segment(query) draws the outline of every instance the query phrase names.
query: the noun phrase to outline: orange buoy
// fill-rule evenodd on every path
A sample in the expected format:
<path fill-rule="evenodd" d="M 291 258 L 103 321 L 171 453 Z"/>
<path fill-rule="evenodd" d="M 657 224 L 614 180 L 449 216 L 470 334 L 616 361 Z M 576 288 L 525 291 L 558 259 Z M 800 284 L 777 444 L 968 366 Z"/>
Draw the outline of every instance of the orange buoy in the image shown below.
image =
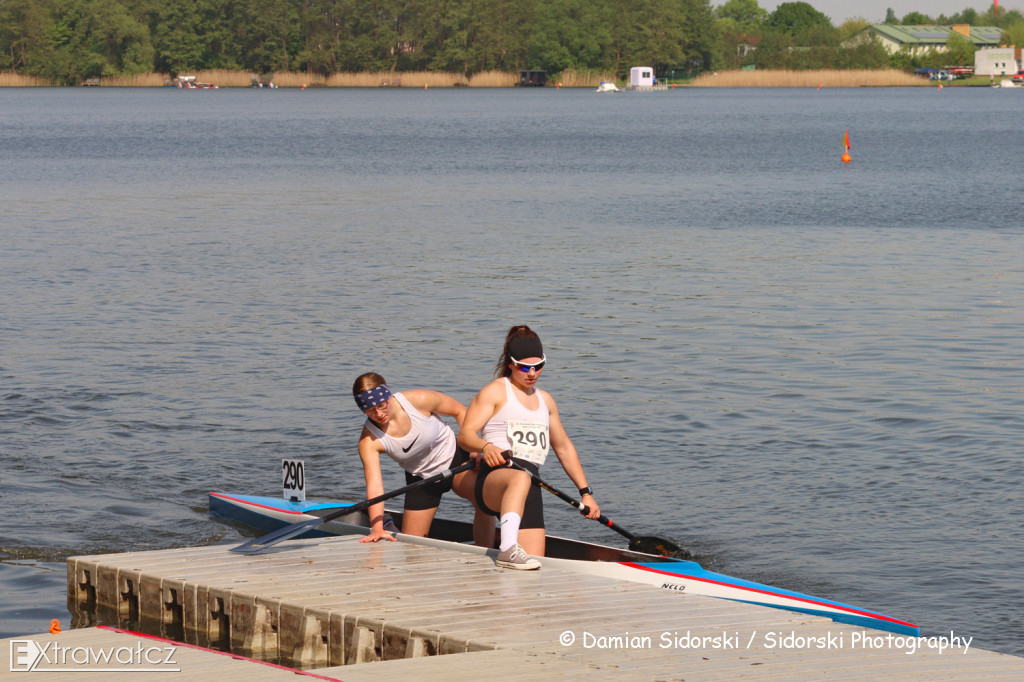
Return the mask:
<path fill-rule="evenodd" d="M 850 163 L 852 159 L 849 153 L 850 145 L 849 139 L 848 128 L 844 134 L 844 151 L 843 155 L 840 159 L 845 163 Z"/>

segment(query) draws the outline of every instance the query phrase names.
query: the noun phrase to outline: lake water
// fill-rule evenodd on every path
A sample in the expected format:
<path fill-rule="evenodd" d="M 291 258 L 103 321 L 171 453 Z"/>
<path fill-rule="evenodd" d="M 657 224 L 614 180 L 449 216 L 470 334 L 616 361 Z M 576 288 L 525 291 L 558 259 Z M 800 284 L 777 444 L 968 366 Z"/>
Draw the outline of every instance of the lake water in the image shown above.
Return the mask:
<path fill-rule="evenodd" d="M 240 542 L 239 532 L 207 517 L 207 491 L 279 494 L 281 458 L 305 459 L 311 497 L 358 500 L 364 491 L 355 445 L 361 418 L 348 393 L 355 375 L 379 370 L 395 388 L 433 387 L 466 402 L 488 381 L 507 327 L 525 321 L 541 333 L 549 360 L 540 385 L 553 393 L 605 514 L 636 533 L 669 535 L 695 551 L 708 568 L 869 608 L 922 625 L 923 633 L 974 636 L 973 646 L 1024 655 L 1022 496 L 1024 283 L 1020 182 L 1024 169 L 1019 121 L 1024 93 L 991 88 L 700 90 L 600 95 L 584 90 L 284 90 L 0 89 L 0 459 L 0 637 L 43 632 L 54 617 L 67 622 L 63 559 L 70 555 Z M 547 524 L 557 534 L 623 546 L 623 539 L 550 497 Z M 467 519 L 468 506 L 450 496 L 441 513 Z M 385 488 L 403 485 L 397 466 L 389 465 Z M 848 128 L 853 163 L 839 162 Z M 572 488 L 556 464 L 545 477 Z"/>

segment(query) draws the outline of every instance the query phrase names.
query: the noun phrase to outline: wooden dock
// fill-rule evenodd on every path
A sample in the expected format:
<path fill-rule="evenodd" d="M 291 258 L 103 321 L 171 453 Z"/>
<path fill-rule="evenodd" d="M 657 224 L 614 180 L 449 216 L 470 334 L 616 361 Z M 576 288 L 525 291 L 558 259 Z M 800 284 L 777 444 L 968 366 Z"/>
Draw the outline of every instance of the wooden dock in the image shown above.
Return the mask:
<path fill-rule="evenodd" d="M 497 569 L 490 558 L 404 542 L 365 544 L 350 536 L 285 542 L 255 556 L 235 555 L 222 546 L 75 557 L 68 560 L 68 603 L 77 627 L 100 621 L 207 648 L 220 649 L 325 677 L 353 681 L 414 677 L 421 680 L 491 678 L 539 679 L 721 680 L 751 677 L 762 679 L 1024 679 L 1024 659 L 963 646 L 970 633 L 943 633 L 954 645 L 940 652 L 938 639 L 904 637 L 781 610 L 668 591 L 651 586 L 573 573 L 548 565 L 536 572 Z M 275 679 L 251 672 L 256 663 L 232 659 L 231 671 L 203 672 L 207 665 L 225 665 L 219 654 L 189 648 L 196 660 L 183 663 L 179 674 L 198 679 Z M 55 636 L 78 637 L 90 630 L 73 630 Z"/>

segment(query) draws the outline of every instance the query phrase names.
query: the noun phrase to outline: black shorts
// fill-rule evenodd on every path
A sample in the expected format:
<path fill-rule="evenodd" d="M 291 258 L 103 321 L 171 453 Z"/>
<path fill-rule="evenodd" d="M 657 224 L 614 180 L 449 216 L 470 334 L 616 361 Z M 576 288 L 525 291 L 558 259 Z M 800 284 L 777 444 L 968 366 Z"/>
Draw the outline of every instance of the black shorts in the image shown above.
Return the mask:
<path fill-rule="evenodd" d="M 452 489 L 452 477 L 433 483 L 424 485 L 405 493 L 405 510 L 416 510 L 435 509 L 439 506 L 442 495 Z M 470 459 L 469 453 L 457 446 L 452 460 L 446 469 L 450 469 L 461 465 Z M 416 476 L 406 472 L 405 474 L 407 485 L 423 480 L 424 477 Z"/>
<path fill-rule="evenodd" d="M 543 500 L 539 486 L 533 483 L 527 497 L 523 515 L 520 525 L 520 529 L 544 528 Z M 489 515 L 499 517 L 500 513 L 488 508 L 483 499 L 483 487 L 485 478 L 493 469 L 481 461 L 475 488 L 475 494 L 477 506 L 480 510 Z M 517 458 L 512 458 L 516 463 L 521 465 L 535 475 L 539 472 L 538 467 L 531 462 Z"/>

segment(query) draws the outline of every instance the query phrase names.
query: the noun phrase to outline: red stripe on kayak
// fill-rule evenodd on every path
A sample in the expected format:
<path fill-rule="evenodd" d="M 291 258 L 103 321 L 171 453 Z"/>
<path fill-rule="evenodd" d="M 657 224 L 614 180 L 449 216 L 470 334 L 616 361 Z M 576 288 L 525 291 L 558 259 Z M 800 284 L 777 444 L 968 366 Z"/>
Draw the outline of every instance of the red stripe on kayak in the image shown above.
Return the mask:
<path fill-rule="evenodd" d="M 258 507 L 283 513 L 309 516 L 313 516 L 304 512 L 285 509 L 278 507 L 262 504 L 218 493 L 211 492 L 210 495 L 234 502 L 239 504 Z"/>
<path fill-rule="evenodd" d="M 98 624 L 97 629 L 110 631 L 120 634 L 124 634 L 174 645 L 174 647 L 182 647 L 230 657 L 239 660 L 267 666 L 299 675 L 336 682 L 343 682 L 337 678 L 329 677 L 272 663 L 235 654 L 184 643 L 149 634 Z M 126 671 L 132 668 L 125 668 Z"/>
<path fill-rule="evenodd" d="M 872 612 L 862 610 L 847 606 L 835 604 L 803 597 L 799 597 L 736 584 L 688 575 L 682 575 L 656 569 L 630 562 L 619 562 L 623 565 L 633 568 L 659 574 L 678 579 L 689 579 L 748 591 L 807 603 L 860 615 L 874 619 L 916 628 L 914 624 Z"/>

